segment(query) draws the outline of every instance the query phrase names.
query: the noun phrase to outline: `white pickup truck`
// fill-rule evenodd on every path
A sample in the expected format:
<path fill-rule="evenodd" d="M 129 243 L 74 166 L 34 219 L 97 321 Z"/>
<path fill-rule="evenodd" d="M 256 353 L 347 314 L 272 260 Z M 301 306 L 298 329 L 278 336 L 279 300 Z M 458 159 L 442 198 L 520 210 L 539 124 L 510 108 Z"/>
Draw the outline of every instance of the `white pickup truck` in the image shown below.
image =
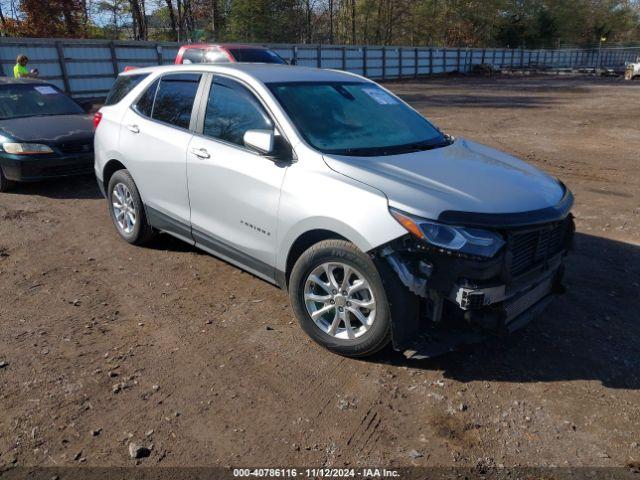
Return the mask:
<path fill-rule="evenodd" d="M 624 65 L 626 66 L 625 71 L 625 80 L 632 80 L 635 78 L 640 78 L 640 57 L 638 57 L 635 62 L 628 62 Z"/>

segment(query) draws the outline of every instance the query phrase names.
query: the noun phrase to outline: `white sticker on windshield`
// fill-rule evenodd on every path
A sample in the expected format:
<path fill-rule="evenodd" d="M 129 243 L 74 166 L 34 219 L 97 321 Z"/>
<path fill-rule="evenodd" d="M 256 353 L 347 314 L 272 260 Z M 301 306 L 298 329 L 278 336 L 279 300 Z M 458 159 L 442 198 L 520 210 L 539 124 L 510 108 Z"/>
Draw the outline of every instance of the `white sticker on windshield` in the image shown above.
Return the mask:
<path fill-rule="evenodd" d="M 45 95 L 54 95 L 59 93 L 55 89 L 50 86 L 34 86 L 35 90 L 39 92 L 40 94 Z"/>
<path fill-rule="evenodd" d="M 384 105 L 393 105 L 398 103 L 393 97 L 384 91 L 380 89 L 374 88 L 364 88 L 363 91 L 379 104 Z"/>

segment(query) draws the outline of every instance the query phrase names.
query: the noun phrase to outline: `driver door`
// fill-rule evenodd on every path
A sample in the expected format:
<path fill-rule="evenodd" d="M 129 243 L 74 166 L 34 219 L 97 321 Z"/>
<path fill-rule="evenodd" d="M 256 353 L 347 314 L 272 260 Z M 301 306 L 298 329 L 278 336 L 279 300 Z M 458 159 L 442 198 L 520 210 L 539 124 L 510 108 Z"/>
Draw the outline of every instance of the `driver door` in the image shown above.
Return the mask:
<path fill-rule="evenodd" d="M 274 122 L 256 96 L 240 82 L 221 76 L 214 76 L 208 93 L 204 96 L 202 109 L 204 113 L 197 132 L 190 142 L 187 154 L 187 173 L 191 211 L 192 234 L 198 245 L 227 260 L 242 267 L 263 278 L 273 281 L 275 277 L 275 251 L 277 232 L 277 218 L 281 186 L 288 167 L 244 146 L 243 138 L 246 131 L 255 129 L 275 130 Z"/>

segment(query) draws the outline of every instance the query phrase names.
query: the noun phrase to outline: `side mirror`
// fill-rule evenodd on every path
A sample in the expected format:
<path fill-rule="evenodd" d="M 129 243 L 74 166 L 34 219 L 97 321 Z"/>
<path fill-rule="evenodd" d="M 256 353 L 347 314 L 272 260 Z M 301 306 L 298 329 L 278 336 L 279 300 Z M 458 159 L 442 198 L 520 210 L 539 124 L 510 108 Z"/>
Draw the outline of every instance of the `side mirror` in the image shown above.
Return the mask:
<path fill-rule="evenodd" d="M 243 137 L 244 144 L 248 147 L 252 148 L 263 154 L 272 154 L 274 150 L 275 136 L 273 130 L 247 130 Z"/>

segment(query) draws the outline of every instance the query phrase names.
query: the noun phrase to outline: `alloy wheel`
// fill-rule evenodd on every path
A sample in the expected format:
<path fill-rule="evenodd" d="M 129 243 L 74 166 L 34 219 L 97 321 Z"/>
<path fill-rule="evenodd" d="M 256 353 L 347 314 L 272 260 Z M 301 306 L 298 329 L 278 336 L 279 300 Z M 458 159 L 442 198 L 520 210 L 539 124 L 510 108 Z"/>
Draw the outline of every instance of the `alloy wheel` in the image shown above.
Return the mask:
<path fill-rule="evenodd" d="M 376 303 L 371 286 L 363 274 L 353 267 L 344 263 L 334 262 L 320 264 L 307 277 L 304 288 L 304 300 L 307 311 L 314 323 L 325 333 L 335 338 L 348 340 L 358 338 L 367 332 L 375 322 Z"/>
<path fill-rule="evenodd" d="M 131 193 L 128 187 L 123 183 L 117 183 L 114 187 L 112 193 L 112 204 L 114 216 L 118 228 L 123 232 L 128 235 L 132 233 L 135 227 L 137 216 L 137 214 Z"/>

